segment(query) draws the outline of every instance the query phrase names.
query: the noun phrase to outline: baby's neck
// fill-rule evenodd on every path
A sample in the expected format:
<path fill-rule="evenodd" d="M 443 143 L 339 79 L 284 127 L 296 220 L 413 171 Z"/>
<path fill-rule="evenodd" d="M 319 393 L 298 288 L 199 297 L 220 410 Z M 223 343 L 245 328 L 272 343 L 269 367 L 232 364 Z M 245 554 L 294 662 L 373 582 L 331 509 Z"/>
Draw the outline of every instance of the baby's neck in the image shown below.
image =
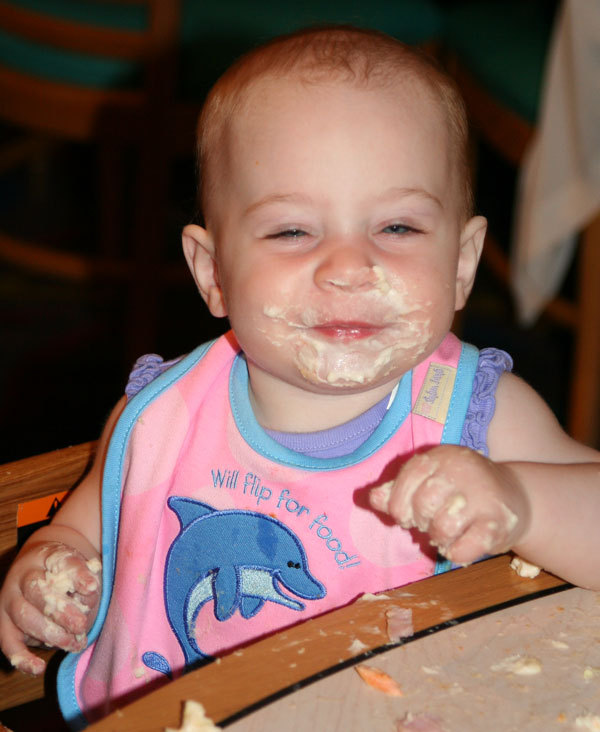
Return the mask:
<path fill-rule="evenodd" d="M 342 391 L 326 394 L 312 392 L 284 382 L 248 364 L 250 381 L 249 386 L 249 397 L 256 419 L 263 428 L 284 432 L 314 432 L 327 429 L 347 422 L 364 413 L 393 390 L 397 382 L 391 382 L 360 392 L 348 392 Z"/>

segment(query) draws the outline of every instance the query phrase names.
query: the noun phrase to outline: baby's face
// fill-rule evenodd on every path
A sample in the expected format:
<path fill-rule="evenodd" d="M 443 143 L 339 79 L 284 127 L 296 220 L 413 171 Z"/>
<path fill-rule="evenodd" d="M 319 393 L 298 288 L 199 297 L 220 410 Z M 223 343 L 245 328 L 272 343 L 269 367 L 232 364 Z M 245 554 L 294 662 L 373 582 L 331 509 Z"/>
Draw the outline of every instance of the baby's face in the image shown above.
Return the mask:
<path fill-rule="evenodd" d="M 257 370 L 314 392 L 360 391 L 392 383 L 435 349 L 450 328 L 457 297 L 457 268 L 462 225 L 459 186 L 452 172 L 453 160 L 442 115 L 423 89 L 410 82 L 384 90 L 366 90 L 347 85 L 301 85 L 290 80 L 264 82 L 253 92 L 250 107 L 233 123 L 223 171 L 219 172 L 215 206 L 209 231 L 215 243 L 220 285 L 231 324 L 248 360 L 251 377 Z"/>

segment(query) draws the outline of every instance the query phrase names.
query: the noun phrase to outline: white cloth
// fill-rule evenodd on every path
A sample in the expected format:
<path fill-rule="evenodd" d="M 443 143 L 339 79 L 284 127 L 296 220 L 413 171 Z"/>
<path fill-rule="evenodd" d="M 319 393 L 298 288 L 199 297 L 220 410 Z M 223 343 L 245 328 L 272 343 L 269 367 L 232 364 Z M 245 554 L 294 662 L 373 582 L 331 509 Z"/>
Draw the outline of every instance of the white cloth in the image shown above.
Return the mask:
<path fill-rule="evenodd" d="M 515 226 L 511 256 L 511 281 L 520 319 L 525 325 L 534 322 L 546 304 L 559 290 L 570 262 L 578 234 L 600 209 L 600 0 L 564 0 L 558 14 L 550 46 L 543 85 L 540 114 L 534 138 L 526 153 L 520 173 L 517 191 Z"/>

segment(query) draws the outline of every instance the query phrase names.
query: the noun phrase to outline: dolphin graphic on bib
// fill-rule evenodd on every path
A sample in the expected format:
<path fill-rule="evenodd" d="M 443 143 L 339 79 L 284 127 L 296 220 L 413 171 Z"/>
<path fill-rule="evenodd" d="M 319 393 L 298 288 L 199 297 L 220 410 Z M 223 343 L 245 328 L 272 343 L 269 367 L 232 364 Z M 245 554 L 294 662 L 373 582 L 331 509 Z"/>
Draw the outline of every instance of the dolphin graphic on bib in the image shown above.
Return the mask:
<path fill-rule="evenodd" d="M 237 611 L 246 619 L 254 617 L 267 602 L 275 602 L 296 611 L 304 610 L 305 604 L 300 600 L 315 600 L 325 597 L 325 588 L 309 571 L 305 551 L 297 536 L 287 527 L 276 519 L 260 513 L 236 509 L 216 510 L 204 503 L 188 498 L 173 496 L 168 500 L 168 506 L 179 517 L 180 529 L 167 554 L 164 585 L 167 616 L 184 654 L 186 666 L 192 666 L 210 657 L 197 645 L 195 629 L 196 620 L 201 609 L 208 602 L 214 602 L 214 614 L 218 621 L 225 622 Z M 147 652 L 141 657 L 147 667 L 169 674 L 169 663 L 159 653 Z"/>

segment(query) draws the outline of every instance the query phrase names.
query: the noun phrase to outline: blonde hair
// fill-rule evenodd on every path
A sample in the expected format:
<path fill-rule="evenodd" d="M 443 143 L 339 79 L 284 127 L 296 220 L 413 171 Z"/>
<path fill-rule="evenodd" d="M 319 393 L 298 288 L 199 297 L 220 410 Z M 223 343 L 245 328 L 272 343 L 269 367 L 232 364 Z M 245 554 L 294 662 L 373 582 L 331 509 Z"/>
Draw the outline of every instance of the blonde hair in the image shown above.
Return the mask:
<path fill-rule="evenodd" d="M 265 79 L 290 77 L 308 85 L 333 82 L 351 83 L 364 88 L 387 87 L 407 78 L 421 81 L 440 106 L 448 124 L 452 148 L 455 152 L 457 167 L 466 218 L 471 215 L 473 205 L 470 168 L 468 158 L 468 124 L 464 102 L 452 79 L 441 70 L 433 59 L 421 52 L 381 32 L 344 26 L 333 26 L 301 30 L 275 39 L 249 52 L 236 61 L 218 80 L 207 96 L 198 124 L 197 145 L 198 180 L 198 220 L 204 220 L 215 189 L 215 181 L 231 120 L 242 114 L 256 84 Z"/>

